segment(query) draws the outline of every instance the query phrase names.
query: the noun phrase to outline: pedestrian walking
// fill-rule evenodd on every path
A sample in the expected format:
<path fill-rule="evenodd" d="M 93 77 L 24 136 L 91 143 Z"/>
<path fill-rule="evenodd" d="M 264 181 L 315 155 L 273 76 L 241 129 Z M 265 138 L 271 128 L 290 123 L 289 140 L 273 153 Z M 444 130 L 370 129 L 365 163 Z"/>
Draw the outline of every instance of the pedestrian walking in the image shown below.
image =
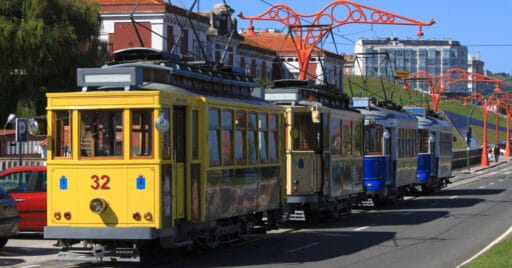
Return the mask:
<path fill-rule="evenodd" d="M 496 161 L 497 163 L 499 158 L 500 152 L 499 146 L 497 143 L 494 148 L 495 163 Z"/>

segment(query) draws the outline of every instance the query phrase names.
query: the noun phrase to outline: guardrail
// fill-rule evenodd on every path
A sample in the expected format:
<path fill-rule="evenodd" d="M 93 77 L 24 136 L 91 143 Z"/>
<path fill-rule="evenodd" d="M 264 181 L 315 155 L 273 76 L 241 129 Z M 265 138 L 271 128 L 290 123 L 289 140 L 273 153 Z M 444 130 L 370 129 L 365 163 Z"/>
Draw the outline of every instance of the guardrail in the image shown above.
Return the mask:
<path fill-rule="evenodd" d="M 19 158 L 5 157 L 1 158 L 0 159 L 0 170 L 4 170 L 10 168 L 20 166 L 19 163 Z M 40 158 L 33 158 L 27 157 L 21 159 L 21 166 L 42 166 L 46 165 L 46 161 Z"/>
<path fill-rule="evenodd" d="M 458 169 L 467 167 L 467 150 L 462 150 L 464 151 L 454 151 L 452 155 L 452 169 Z M 473 149 L 469 150 L 469 160 L 470 166 L 476 165 L 480 163 L 481 163 L 481 159 L 482 149 L 478 148 L 477 149 Z"/>

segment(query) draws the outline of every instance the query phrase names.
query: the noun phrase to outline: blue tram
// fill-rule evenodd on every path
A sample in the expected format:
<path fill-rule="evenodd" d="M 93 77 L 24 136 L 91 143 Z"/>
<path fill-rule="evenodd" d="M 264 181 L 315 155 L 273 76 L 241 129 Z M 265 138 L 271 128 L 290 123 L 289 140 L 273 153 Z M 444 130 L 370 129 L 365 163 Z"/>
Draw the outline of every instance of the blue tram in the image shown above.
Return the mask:
<path fill-rule="evenodd" d="M 364 153 L 363 172 L 364 184 L 366 188 L 368 197 L 372 199 L 375 205 L 388 201 L 394 201 L 403 198 L 403 194 L 407 191 L 414 185 L 417 171 L 417 142 L 416 138 L 418 126 L 418 121 L 415 116 L 401 111 L 395 106 L 388 102 L 378 102 L 369 98 L 353 98 L 353 108 L 357 108 L 364 116 Z"/>
<path fill-rule="evenodd" d="M 341 215 L 350 213 L 353 203 L 358 201 L 364 193 L 362 177 L 362 166 L 363 162 L 362 145 L 363 116 L 354 109 L 349 108 L 349 98 L 337 89 L 332 87 L 315 85 L 303 80 L 280 80 L 274 82 L 274 87 L 265 91 L 265 99 L 280 105 L 285 108 L 285 140 L 286 176 L 287 185 L 286 190 L 286 210 L 287 220 L 316 222 L 325 216 L 335 218 Z"/>
<path fill-rule="evenodd" d="M 452 175 L 452 127 L 450 123 L 440 118 L 438 114 L 429 113 L 425 108 L 419 107 L 406 107 L 404 110 L 415 115 L 418 120 L 418 168 L 414 190 L 427 192 L 432 191 L 438 191 L 445 187 L 450 182 L 449 179 Z"/>

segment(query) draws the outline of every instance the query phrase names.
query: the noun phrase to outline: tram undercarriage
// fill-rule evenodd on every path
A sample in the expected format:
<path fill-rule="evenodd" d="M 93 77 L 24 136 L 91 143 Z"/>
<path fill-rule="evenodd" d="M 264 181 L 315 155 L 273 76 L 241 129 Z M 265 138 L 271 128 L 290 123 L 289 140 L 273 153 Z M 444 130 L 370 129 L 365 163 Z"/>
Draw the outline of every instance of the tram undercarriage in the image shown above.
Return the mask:
<path fill-rule="evenodd" d="M 162 249 L 183 249 L 190 251 L 197 249 L 203 249 L 214 248 L 241 240 L 247 239 L 251 233 L 262 232 L 278 228 L 282 213 L 278 210 L 265 213 L 257 213 L 252 215 L 219 220 L 204 224 L 192 224 L 188 222 L 179 223 L 176 227 L 168 230 L 162 230 L 162 233 L 172 233 L 172 235 L 164 236 L 150 240 L 111 240 L 107 239 L 101 240 L 72 240 L 68 239 L 64 240 L 58 240 L 56 246 L 60 246 L 61 249 L 57 256 L 57 260 L 104 262 L 102 261 L 119 262 L 145 262 L 146 258 L 151 259 L 153 254 Z"/>
<path fill-rule="evenodd" d="M 287 221 L 292 221 L 316 223 L 324 219 L 337 219 L 342 216 L 349 215 L 352 213 L 353 204 L 359 202 L 350 196 L 343 196 L 345 197 L 331 198 L 325 198 L 319 201 L 313 202 L 292 203 L 288 203 L 288 210 L 285 216 Z"/>

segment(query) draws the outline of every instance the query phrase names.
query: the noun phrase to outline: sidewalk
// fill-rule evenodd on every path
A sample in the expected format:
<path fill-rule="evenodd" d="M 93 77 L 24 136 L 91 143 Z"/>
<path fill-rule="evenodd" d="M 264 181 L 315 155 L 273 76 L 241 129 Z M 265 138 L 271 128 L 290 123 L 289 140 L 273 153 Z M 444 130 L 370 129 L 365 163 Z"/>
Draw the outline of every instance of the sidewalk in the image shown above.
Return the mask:
<path fill-rule="evenodd" d="M 505 164 L 509 163 L 512 161 L 512 157 L 508 156 L 500 155 L 498 162 L 495 162 L 493 158 L 492 161 L 489 161 L 488 166 L 482 166 L 479 164 L 471 166 L 469 170 L 468 171 L 467 167 L 459 169 L 453 170 L 452 174 L 453 174 L 454 178 L 452 178 L 452 181 L 456 181 L 462 179 L 469 178 L 467 177 L 472 177 L 471 174 L 475 175 L 477 173 L 484 170 L 488 169 Z"/>

